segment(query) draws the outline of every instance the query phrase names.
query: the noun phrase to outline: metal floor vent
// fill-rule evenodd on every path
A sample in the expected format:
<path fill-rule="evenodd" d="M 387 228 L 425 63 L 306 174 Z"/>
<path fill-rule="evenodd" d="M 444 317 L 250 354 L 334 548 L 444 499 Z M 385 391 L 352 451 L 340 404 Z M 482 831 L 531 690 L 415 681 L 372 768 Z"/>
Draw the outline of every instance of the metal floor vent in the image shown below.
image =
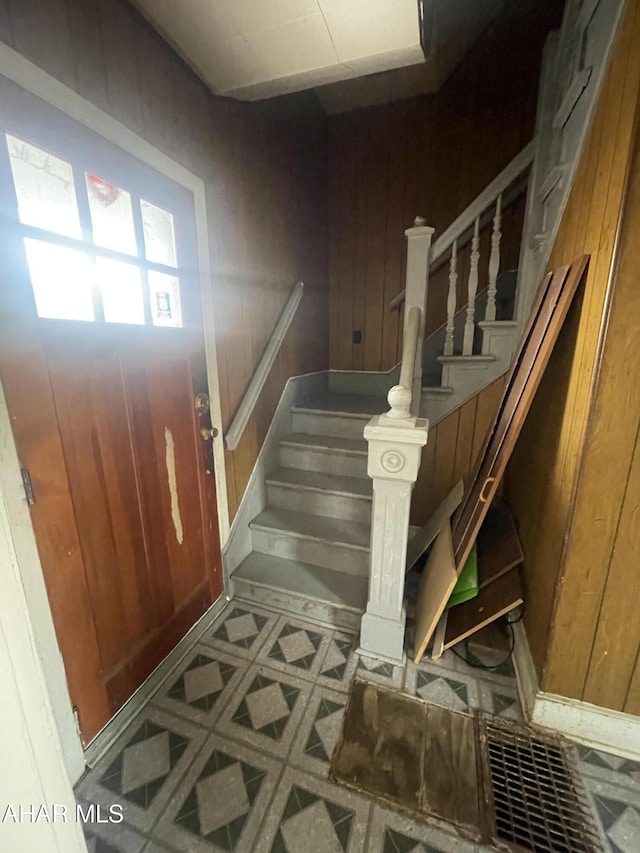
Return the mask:
<path fill-rule="evenodd" d="M 603 847 L 588 795 L 578 774 L 573 746 L 561 737 L 532 730 L 528 727 L 480 715 L 479 728 L 484 789 L 487 806 L 488 830 L 494 844 L 503 849 L 541 853 L 600 853 Z"/>

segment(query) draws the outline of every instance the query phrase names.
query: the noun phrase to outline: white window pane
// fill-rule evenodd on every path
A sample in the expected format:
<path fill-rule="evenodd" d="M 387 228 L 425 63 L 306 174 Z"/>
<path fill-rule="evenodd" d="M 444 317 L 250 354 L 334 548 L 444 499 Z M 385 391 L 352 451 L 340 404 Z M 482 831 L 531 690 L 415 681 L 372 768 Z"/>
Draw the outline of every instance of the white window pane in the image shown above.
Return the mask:
<path fill-rule="evenodd" d="M 141 199 L 141 209 L 143 224 L 146 257 L 149 261 L 173 266 L 177 265 L 173 215 L 167 211 Z"/>
<path fill-rule="evenodd" d="M 70 164 L 47 152 L 9 134 L 6 134 L 14 183 L 17 197 L 20 222 L 70 237 L 81 238 L 82 234 L 77 205 L 72 169 Z"/>
<path fill-rule="evenodd" d="M 94 321 L 93 290 L 93 266 L 86 254 L 80 251 L 54 245 L 41 241 L 25 238 L 24 243 L 38 317 L 46 318 L 90 321 Z"/>
<path fill-rule="evenodd" d="M 182 322 L 179 281 L 176 277 L 149 270 L 148 276 L 149 280 L 152 318 L 154 325 L 161 326 L 182 327 Z"/>
<path fill-rule="evenodd" d="M 95 175 L 85 173 L 91 216 L 94 242 L 98 245 L 117 251 L 129 254 L 136 254 L 137 250 L 132 209 L 131 197 L 129 193 L 117 186 Z"/>
<path fill-rule="evenodd" d="M 141 271 L 139 268 L 131 264 L 100 258 L 96 258 L 96 271 L 98 283 L 101 292 L 105 321 L 111 323 L 145 324 Z"/>

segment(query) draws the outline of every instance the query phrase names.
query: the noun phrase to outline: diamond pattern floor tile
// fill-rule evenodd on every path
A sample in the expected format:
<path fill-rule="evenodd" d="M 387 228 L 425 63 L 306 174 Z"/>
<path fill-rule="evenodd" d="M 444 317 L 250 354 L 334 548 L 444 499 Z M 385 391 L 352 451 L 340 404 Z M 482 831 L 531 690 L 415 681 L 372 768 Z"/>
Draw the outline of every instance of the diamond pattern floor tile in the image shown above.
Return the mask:
<path fill-rule="evenodd" d="M 330 853 L 354 853 L 363 849 L 370 809 L 368 801 L 356 795 L 294 769 L 288 767 L 277 789 L 275 798 L 264 825 L 256 851 L 276 853 L 304 853 L 314 851 L 326 851 Z"/>
<path fill-rule="evenodd" d="M 282 615 L 267 644 L 259 652 L 257 659 L 263 664 L 286 673 L 310 680 L 316 679 L 332 635 L 332 630 Z"/>
<path fill-rule="evenodd" d="M 243 681 L 215 726 L 216 730 L 251 744 L 272 754 L 284 755 L 290 746 L 297 727 L 303 715 L 312 687 L 312 683 L 283 672 L 254 663 L 249 669 Z"/>
<path fill-rule="evenodd" d="M 240 744 L 212 735 L 175 793 L 169 808 L 152 833 L 158 841 L 171 843 L 178 850 L 201 851 L 248 851 L 252 849 L 254 839 L 277 780 L 281 767 L 278 762 Z"/>
<path fill-rule="evenodd" d="M 358 660 L 356 672 L 359 678 L 392 687 L 401 687 L 404 677 L 404 667 L 360 655 Z"/>
<path fill-rule="evenodd" d="M 374 806 L 369 835 L 368 853 L 472 853 L 478 849 L 473 843 L 435 826 L 416 822 L 398 813 L 377 805 Z"/>
<path fill-rule="evenodd" d="M 348 698 L 347 694 L 336 691 L 329 690 L 321 685 L 316 685 L 303 719 L 296 736 L 289 761 L 293 765 L 327 779 L 330 759 L 339 739 Z"/>
<path fill-rule="evenodd" d="M 198 644 L 177 669 L 171 672 L 152 699 L 152 703 L 174 713 L 185 716 L 204 725 L 209 725 L 217 716 L 227 702 L 246 671 L 249 662 L 220 650 Z"/>
<path fill-rule="evenodd" d="M 148 839 L 122 823 L 103 822 L 99 823 L 93 822 L 83 825 L 83 827 L 88 853 L 141 853 Z M 108 820 L 108 815 L 104 813 L 100 816 L 102 821 Z M 88 813 L 89 804 L 84 802 L 85 813 Z"/>
<path fill-rule="evenodd" d="M 79 797 L 108 809 L 112 803 L 122 804 L 124 821 L 145 832 L 152 826 L 169 799 L 173 789 L 184 771 L 200 749 L 206 737 L 206 732 L 200 727 L 148 705 L 78 786 L 77 793 Z"/>
<path fill-rule="evenodd" d="M 416 823 L 404 816 L 387 810 L 328 781 L 329 760 L 338 741 L 354 675 L 403 690 L 426 701 L 467 712 L 478 707 L 503 718 L 519 720 L 521 713 L 511 663 L 490 671 L 473 667 L 448 652 L 436 663 L 426 658 L 418 665 L 397 666 L 356 654 L 357 637 L 245 603 L 231 603 L 162 683 L 146 707 L 77 787 L 79 802 L 100 805 L 104 814 L 114 802 L 123 805 L 124 823 L 84 826 L 89 853 L 217 853 L 221 851 L 276 853 L 361 853 L 470 853 L 479 849 L 444 825 Z M 640 763 L 579 746 L 580 769 L 590 791 L 606 842 L 613 853 L 640 852 Z M 474 647 L 465 651 L 470 661 L 496 662 L 497 653 Z"/>
<path fill-rule="evenodd" d="M 640 762 L 634 761 L 618 756 L 588 747 L 578 746 L 578 751 L 580 763 L 580 769 L 585 775 L 593 776 L 602 780 L 640 792 Z"/>
<path fill-rule="evenodd" d="M 317 683 L 336 690 L 350 690 L 359 659 L 356 650 L 358 643 L 357 637 L 339 633 L 334 633 L 329 642 L 325 656 L 319 668 Z"/>
<path fill-rule="evenodd" d="M 236 605 L 232 603 L 218 618 L 211 629 L 203 635 L 202 642 L 227 651 L 233 654 L 252 659 L 264 645 L 279 618 L 277 614 L 265 611 L 242 604 Z"/>
<path fill-rule="evenodd" d="M 425 701 L 460 712 L 467 713 L 480 706 L 479 685 L 478 680 L 441 667 L 438 662 L 426 662 L 417 665 L 412 662 L 407 662 L 404 686 L 405 691 Z"/>
<path fill-rule="evenodd" d="M 627 788 L 622 787 L 590 777 L 585 776 L 584 779 L 593 799 L 596 813 L 612 853 L 637 853 L 640 849 L 640 793 Z"/>

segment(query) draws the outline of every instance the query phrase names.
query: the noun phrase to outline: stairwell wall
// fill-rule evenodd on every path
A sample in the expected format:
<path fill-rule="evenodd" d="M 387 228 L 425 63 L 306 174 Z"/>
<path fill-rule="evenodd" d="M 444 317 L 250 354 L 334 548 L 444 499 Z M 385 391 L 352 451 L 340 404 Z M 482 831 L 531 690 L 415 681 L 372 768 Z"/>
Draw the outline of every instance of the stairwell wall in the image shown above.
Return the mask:
<path fill-rule="evenodd" d="M 206 187 L 223 428 L 228 427 L 295 281 L 305 281 L 305 296 L 238 448 L 225 456 L 231 519 L 243 494 L 283 388 L 288 377 L 328 367 L 328 280 L 326 246 L 326 117 L 313 92 L 252 104 L 213 96 L 179 57 L 124 0 L 0 0 L 0 39 L 203 179 Z"/>
<path fill-rule="evenodd" d="M 640 224 L 640 149 L 633 130 L 639 119 L 640 69 L 640 0 L 629 0 L 595 116 L 552 253 L 550 269 L 569 262 L 585 252 L 592 255 L 586 286 L 578 293 L 542 381 L 507 472 L 506 496 L 518 520 L 525 556 L 526 607 L 524 624 L 542 690 L 616 710 L 640 715 L 640 625 L 636 607 L 640 593 L 638 519 L 640 508 L 640 453 L 638 443 L 640 368 L 637 339 L 640 311 L 637 283 L 638 254 L 637 235 Z"/>
<path fill-rule="evenodd" d="M 434 94 L 332 116 L 329 120 L 329 258 L 330 280 L 330 358 L 332 368 L 348 370 L 388 370 L 400 359 L 402 312 L 389 311 L 389 301 L 404 288 L 405 232 L 419 213 L 440 234 L 533 137 L 542 48 L 549 30 L 560 25 L 563 1 L 508 3 L 442 88 Z M 524 206 L 520 204 L 505 213 L 502 270 L 517 266 Z M 447 268 L 443 268 L 430 282 L 427 335 L 446 320 Z M 458 306 L 464 305 L 469 249 L 459 257 Z M 487 228 L 482 238 L 482 274 L 486 277 L 490 234 Z M 362 343 L 353 343 L 353 331 L 362 331 Z"/>

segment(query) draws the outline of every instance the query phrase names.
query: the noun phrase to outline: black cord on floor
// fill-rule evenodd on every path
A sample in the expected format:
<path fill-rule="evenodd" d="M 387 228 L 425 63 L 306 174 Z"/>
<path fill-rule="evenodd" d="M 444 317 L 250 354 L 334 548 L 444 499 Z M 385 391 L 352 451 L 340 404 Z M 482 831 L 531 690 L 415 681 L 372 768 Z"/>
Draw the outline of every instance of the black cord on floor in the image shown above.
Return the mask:
<path fill-rule="evenodd" d="M 454 646 L 450 649 L 455 655 L 466 663 L 469 667 L 491 671 L 499 669 L 509 661 L 513 653 L 515 645 L 515 637 L 512 625 L 522 619 L 522 613 L 517 619 L 513 620 L 505 618 L 504 623 L 509 626 L 510 636 L 510 648 L 505 658 L 500 663 L 493 665 L 488 665 L 478 662 L 473 662 L 466 656 L 458 652 Z M 466 655 L 468 655 L 468 637 L 464 642 Z"/>

